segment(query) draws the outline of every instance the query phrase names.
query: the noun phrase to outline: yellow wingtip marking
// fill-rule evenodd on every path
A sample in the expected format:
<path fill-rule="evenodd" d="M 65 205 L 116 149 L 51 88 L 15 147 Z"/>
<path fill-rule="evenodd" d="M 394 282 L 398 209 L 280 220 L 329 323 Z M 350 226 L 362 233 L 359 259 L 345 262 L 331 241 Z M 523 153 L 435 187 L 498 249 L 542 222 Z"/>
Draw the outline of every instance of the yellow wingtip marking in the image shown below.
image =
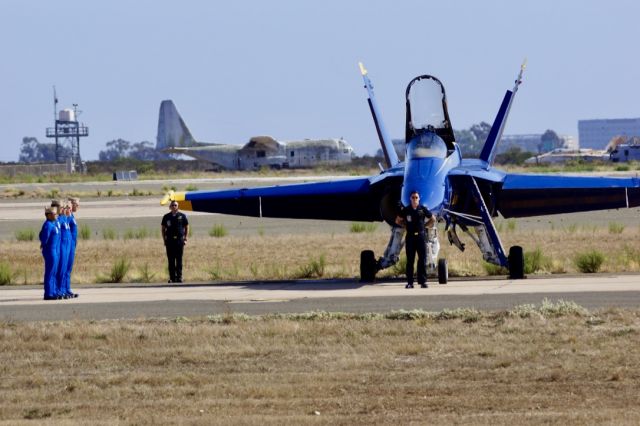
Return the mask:
<path fill-rule="evenodd" d="M 161 205 L 163 206 L 167 204 L 171 201 L 174 194 L 174 191 L 170 191 L 161 199 L 160 204 Z"/>
<path fill-rule="evenodd" d="M 360 71 L 363 76 L 367 75 L 368 71 L 365 68 L 362 62 L 357 63 L 359 64 Z"/>

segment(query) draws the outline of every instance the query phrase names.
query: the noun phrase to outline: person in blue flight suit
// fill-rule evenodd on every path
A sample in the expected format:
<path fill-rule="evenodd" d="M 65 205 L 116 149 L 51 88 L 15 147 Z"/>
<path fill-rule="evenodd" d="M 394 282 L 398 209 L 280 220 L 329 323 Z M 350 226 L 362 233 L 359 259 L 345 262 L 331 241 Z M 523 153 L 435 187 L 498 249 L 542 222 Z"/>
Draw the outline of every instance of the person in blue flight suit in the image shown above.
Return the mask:
<path fill-rule="evenodd" d="M 189 223 L 186 215 L 178 210 L 179 206 L 177 201 L 171 201 L 169 208 L 170 212 L 164 215 L 161 222 L 162 235 L 167 253 L 169 274 L 169 283 L 182 283 L 182 261 L 184 246 L 187 242 L 189 231 Z"/>
<path fill-rule="evenodd" d="M 435 218 L 431 212 L 425 207 L 420 204 L 420 196 L 417 191 L 413 191 L 410 195 L 410 205 L 402 208 L 400 213 L 396 218 L 396 224 L 406 227 L 405 245 L 407 261 L 406 270 L 407 283 L 406 288 L 413 288 L 414 274 L 414 264 L 416 252 L 418 256 L 417 267 L 418 282 L 422 288 L 427 288 L 426 255 L 426 228 L 432 226 L 435 222 Z"/>
<path fill-rule="evenodd" d="M 65 294 L 72 298 L 78 298 L 78 293 L 71 292 L 71 283 L 70 283 L 75 257 L 77 242 L 78 229 L 75 214 L 79 207 L 79 198 L 73 197 L 69 197 L 68 200 L 71 206 L 70 214 L 67 220 L 71 233 L 71 240 L 67 268 L 64 285 Z"/>
<path fill-rule="evenodd" d="M 60 244 L 60 254 L 57 272 L 57 286 L 58 284 L 57 293 L 63 298 L 70 298 L 65 289 L 65 285 L 71 241 L 71 233 L 68 221 L 70 214 L 70 205 L 66 202 L 62 204 L 62 209 L 58 217 L 58 221 L 60 228 L 60 233 L 61 237 Z"/>
<path fill-rule="evenodd" d="M 54 300 L 58 299 L 56 277 L 59 260 L 60 240 L 60 231 L 58 227 L 56 218 L 57 210 L 55 207 L 48 207 L 44 210 L 46 219 L 39 234 L 41 252 L 44 258 L 45 267 L 44 274 L 44 300 Z"/>

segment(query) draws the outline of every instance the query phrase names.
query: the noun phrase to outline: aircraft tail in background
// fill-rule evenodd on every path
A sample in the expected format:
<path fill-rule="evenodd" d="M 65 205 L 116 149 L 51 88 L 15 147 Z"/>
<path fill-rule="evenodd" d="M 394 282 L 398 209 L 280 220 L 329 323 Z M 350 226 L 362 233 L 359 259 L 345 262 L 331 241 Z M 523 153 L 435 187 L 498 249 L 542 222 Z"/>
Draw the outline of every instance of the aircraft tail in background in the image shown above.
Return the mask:
<path fill-rule="evenodd" d="M 159 113 L 157 137 L 156 150 L 164 150 L 169 148 L 199 146 L 193 137 L 191 133 L 178 112 L 172 100 L 165 100 L 161 102 Z"/>

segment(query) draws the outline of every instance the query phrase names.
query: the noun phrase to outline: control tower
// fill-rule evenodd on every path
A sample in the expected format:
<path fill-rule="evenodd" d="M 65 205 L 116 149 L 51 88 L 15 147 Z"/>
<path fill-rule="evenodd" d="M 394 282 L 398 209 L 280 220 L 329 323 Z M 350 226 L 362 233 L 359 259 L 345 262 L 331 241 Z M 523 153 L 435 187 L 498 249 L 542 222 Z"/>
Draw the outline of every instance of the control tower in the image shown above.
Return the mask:
<path fill-rule="evenodd" d="M 70 161 L 73 170 L 83 172 L 83 165 L 80 154 L 80 137 L 88 137 L 89 129 L 84 124 L 77 121 L 77 118 L 80 112 L 77 108 L 78 104 L 73 104 L 73 109 L 67 108 L 57 111 L 57 105 L 58 101 L 54 86 L 54 114 L 55 126 L 46 129 L 46 138 L 55 138 L 55 157 L 57 163 Z M 68 147 L 68 150 L 63 150 L 63 147 Z"/>

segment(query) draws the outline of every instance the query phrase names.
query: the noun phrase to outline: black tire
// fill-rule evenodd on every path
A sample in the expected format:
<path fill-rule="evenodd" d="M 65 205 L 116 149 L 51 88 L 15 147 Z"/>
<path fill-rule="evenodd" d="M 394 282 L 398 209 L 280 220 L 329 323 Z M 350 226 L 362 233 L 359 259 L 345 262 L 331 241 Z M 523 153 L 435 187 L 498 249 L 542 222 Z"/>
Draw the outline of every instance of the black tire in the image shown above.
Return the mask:
<path fill-rule="evenodd" d="M 438 274 L 438 280 L 439 284 L 447 284 L 448 282 L 448 264 L 446 259 L 442 258 L 438 260 L 438 266 L 437 270 Z"/>
<path fill-rule="evenodd" d="M 509 252 L 508 260 L 509 270 L 509 279 L 524 279 L 524 255 L 523 248 L 519 246 L 511 246 Z"/>
<path fill-rule="evenodd" d="M 360 281 L 365 283 L 369 283 L 374 282 L 375 278 L 376 270 L 376 262 L 374 252 L 371 250 L 364 250 L 361 252 L 360 263 Z"/>

